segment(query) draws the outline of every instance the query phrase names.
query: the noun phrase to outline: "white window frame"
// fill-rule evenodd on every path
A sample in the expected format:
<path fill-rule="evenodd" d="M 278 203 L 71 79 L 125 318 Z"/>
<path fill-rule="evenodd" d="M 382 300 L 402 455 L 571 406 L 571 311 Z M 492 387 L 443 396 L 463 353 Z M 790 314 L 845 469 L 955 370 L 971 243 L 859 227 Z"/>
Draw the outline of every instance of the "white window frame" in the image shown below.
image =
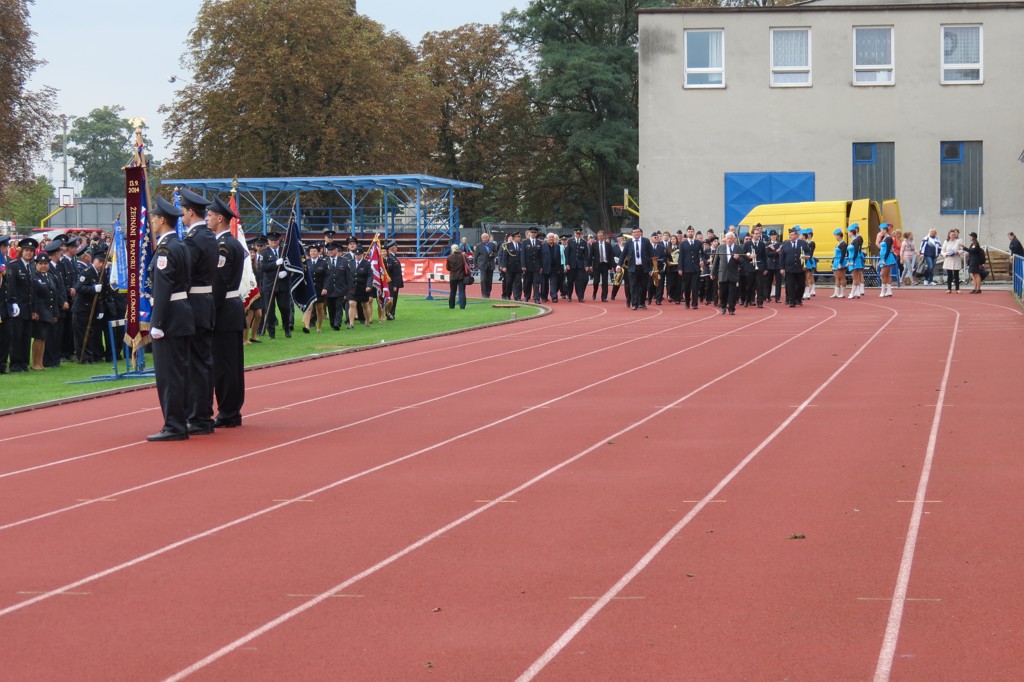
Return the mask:
<path fill-rule="evenodd" d="M 770 87 L 788 88 L 795 87 L 812 87 L 812 33 L 810 27 L 775 27 L 770 29 Z M 777 67 L 774 62 L 775 51 L 774 46 L 776 31 L 805 31 L 807 35 L 807 67 Z M 802 83 L 788 82 L 775 82 L 776 74 L 791 74 L 793 73 L 807 73 L 807 81 Z"/>
<path fill-rule="evenodd" d="M 940 83 L 944 85 L 978 85 L 984 83 L 984 33 L 982 24 L 945 24 L 940 27 Z M 945 53 L 945 32 L 947 28 L 977 28 L 979 33 L 979 62 L 975 64 L 947 64 Z M 946 80 L 946 70 L 968 70 L 976 68 L 979 72 L 978 80 Z"/>
<path fill-rule="evenodd" d="M 725 28 L 684 29 L 684 89 L 722 89 L 726 87 L 725 68 Z M 688 42 L 690 34 L 699 33 L 712 33 L 716 32 L 721 34 L 721 68 L 690 68 L 687 63 L 688 53 Z M 714 74 L 721 73 L 721 83 L 695 84 L 688 83 L 690 74 Z"/>
<path fill-rule="evenodd" d="M 895 31 L 892 25 L 865 25 L 853 27 L 852 49 L 853 53 L 853 72 L 852 85 L 859 87 L 889 87 L 894 86 L 896 82 L 895 59 Z M 857 62 L 857 32 L 861 29 L 888 29 L 890 34 L 890 63 L 886 65 L 869 65 L 859 66 Z M 891 77 L 889 81 L 858 82 L 857 73 L 870 72 L 882 72 L 891 71 Z"/>

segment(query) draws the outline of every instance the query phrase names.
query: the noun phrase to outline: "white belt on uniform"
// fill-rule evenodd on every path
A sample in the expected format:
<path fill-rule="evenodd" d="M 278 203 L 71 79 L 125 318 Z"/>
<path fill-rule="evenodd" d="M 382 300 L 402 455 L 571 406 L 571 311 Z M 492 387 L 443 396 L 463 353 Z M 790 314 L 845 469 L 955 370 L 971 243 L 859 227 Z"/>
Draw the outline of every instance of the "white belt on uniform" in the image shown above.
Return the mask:
<path fill-rule="evenodd" d="M 235 290 L 236 291 L 231 291 L 226 293 L 225 295 L 225 299 L 229 299 L 240 298 L 240 294 L 239 291 Z"/>
<path fill-rule="evenodd" d="M 193 294 L 212 294 L 213 290 L 213 286 L 194 286 L 190 288 L 188 293 Z"/>
<path fill-rule="evenodd" d="M 173 301 L 187 300 L 187 296 L 188 296 L 187 292 L 175 292 L 170 295 L 170 300 Z"/>

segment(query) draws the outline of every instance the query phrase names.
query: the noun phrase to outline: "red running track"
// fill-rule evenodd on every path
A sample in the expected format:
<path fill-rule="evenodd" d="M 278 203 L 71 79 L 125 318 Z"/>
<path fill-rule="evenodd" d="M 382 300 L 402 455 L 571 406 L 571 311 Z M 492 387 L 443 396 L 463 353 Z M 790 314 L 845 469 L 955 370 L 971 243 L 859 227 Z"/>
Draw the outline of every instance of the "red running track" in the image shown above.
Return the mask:
<path fill-rule="evenodd" d="M 816 300 L 800 308 L 741 309 L 734 318 L 670 305 L 634 313 L 612 304 L 559 304 L 543 319 L 249 373 L 245 427 L 182 443 L 146 443 L 143 437 L 160 423 L 152 390 L 1 418 L 0 428 L 0 677 L 6 680 L 289 679 L 358 680 L 755 680 L 1017 680 L 1024 655 L 1024 599 L 1017 588 L 1024 545 L 1017 521 L 1024 485 L 1019 459 L 1022 314 L 1008 294 L 964 299 L 913 290 L 888 299 Z"/>

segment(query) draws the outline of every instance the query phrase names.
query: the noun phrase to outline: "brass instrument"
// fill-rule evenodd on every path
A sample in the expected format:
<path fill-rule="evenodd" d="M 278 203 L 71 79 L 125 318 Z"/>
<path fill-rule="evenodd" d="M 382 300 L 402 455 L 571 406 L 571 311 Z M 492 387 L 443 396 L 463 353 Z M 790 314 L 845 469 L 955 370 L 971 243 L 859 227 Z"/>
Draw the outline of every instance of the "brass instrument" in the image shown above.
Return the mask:
<path fill-rule="evenodd" d="M 612 279 L 613 286 L 621 286 L 625 273 L 625 269 L 621 267 L 617 267 Z"/>
<path fill-rule="evenodd" d="M 652 257 L 652 267 L 651 280 L 652 284 L 656 287 L 660 284 L 661 274 L 657 257 Z"/>

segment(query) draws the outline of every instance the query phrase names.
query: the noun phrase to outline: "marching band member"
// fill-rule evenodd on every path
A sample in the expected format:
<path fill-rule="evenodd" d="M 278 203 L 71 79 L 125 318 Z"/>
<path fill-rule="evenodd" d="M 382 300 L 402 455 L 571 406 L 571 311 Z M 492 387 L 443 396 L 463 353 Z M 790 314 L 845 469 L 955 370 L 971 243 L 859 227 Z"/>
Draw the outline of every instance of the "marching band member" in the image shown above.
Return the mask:
<path fill-rule="evenodd" d="M 879 227 L 879 233 L 876 239 L 876 244 L 879 248 L 879 270 L 881 282 L 881 288 L 880 297 L 888 297 L 892 296 L 891 273 L 894 266 L 898 267 L 898 262 L 895 254 L 893 250 L 893 239 L 890 233 L 890 225 L 887 223 L 882 223 Z"/>
<path fill-rule="evenodd" d="M 852 286 L 851 291 L 847 298 L 851 299 L 863 296 L 864 290 L 864 276 L 863 272 L 864 266 L 863 239 L 859 234 L 859 224 L 855 223 L 848 228 L 848 232 L 852 235 L 848 249 L 847 262 L 847 267 L 851 274 L 852 278 Z"/>
<path fill-rule="evenodd" d="M 816 272 L 817 260 L 814 256 L 816 245 L 812 238 L 814 231 L 810 228 L 804 228 L 800 234 L 804 237 L 805 261 L 805 278 L 803 299 L 809 299 L 816 294 L 814 277 Z"/>
<path fill-rule="evenodd" d="M 774 299 L 775 303 L 779 303 L 781 299 L 781 291 L 784 277 L 780 264 L 779 251 L 781 247 L 778 237 L 778 232 L 773 229 L 768 232 L 769 240 L 765 247 L 766 253 L 767 280 L 765 297 Z"/>
<path fill-rule="evenodd" d="M 832 264 L 832 268 L 835 280 L 834 293 L 830 298 L 845 298 L 847 250 L 849 246 L 843 237 L 843 232 L 842 228 L 836 228 L 833 233 L 836 239 L 836 244 Z"/>

